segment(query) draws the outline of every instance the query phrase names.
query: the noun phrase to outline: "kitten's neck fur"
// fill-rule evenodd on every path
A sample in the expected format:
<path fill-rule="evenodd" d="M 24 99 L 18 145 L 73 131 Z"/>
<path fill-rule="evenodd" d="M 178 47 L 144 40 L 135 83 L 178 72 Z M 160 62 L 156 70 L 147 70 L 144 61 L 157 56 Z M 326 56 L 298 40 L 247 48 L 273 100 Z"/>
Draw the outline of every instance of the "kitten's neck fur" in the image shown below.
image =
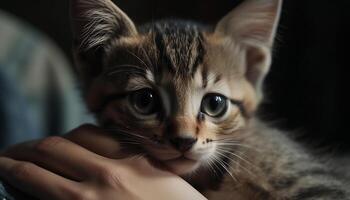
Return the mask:
<path fill-rule="evenodd" d="M 196 183 L 205 183 L 205 185 L 198 185 L 209 198 L 214 197 L 221 200 L 234 200 L 259 199 L 306 199 L 310 198 L 315 199 L 350 199 L 349 178 L 343 170 L 338 170 L 338 166 L 330 163 L 325 163 L 325 159 L 320 154 L 317 158 L 301 145 L 297 143 L 290 138 L 287 133 L 271 127 L 257 118 L 253 118 L 250 122 L 247 130 L 245 131 L 246 137 L 242 140 L 242 144 L 246 146 L 244 153 L 239 156 L 243 159 L 234 159 L 231 169 L 232 177 L 227 173 L 222 178 L 218 179 L 202 178 L 205 177 L 212 177 L 213 173 L 209 174 L 195 174 L 190 181 Z M 217 192 L 204 189 L 204 188 L 217 190 Z M 350 165 L 346 167 L 349 169 Z"/>

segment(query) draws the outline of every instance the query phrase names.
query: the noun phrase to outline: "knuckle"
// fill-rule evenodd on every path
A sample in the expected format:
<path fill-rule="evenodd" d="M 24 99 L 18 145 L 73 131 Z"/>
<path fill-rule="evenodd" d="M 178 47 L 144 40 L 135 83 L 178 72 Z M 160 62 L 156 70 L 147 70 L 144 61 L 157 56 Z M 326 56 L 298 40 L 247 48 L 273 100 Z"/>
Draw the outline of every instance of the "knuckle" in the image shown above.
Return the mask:
<path fill-rule="evenodd" d="M 16 164 L 10 169 L 10 175 L 16 178 L 17 179 L 22 180 L 28 178 L 28 177 L 31 173 L 32 169 L 33 171 L 34 164 L 25 162 L 21 162 Z"/>
<path fill-rule="evenodd" d="M 103 166 L 98 166 L 96 167 L 97 169 L 96 168 L 97 177 L 102 180 L 103 180 L 107 178 L 113 174 L 112 170 L 107 167 Z"/>
<path fill-rule="evenodd" d="M 36 144 L 34 146 L 34 150 L 39 152 L 42 153 L 48 152 L 49 150 L 58 145 L 65 142 L 66 141 L 62 138 L 57 136 L 54 136 L 43 139 Z"/>
<path fill-rule="evenodd" d="M 102 167 L 98 170 L 97 171 L 97 178 L 103 183 L 113 187 L 118 186 L 120 186 L 122 181 L 121 180 L 120 181 L 121 177 L 115 168 L 114 170 L 113 167 Z"/>

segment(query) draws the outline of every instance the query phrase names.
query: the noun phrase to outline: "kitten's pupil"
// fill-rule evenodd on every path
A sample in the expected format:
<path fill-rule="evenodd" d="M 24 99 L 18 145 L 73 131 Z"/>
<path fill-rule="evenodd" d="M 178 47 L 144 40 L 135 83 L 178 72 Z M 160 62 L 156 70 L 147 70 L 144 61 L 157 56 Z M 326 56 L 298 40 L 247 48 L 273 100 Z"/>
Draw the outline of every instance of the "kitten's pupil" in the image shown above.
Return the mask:
<path fill-rule="evenodd" d="M 210 94 L 205 96 L 202 103 L 202 112 L 203 112 L 212 117 L 219 117 L 223 115 L 227 110 L 227 101 L 226 97 L 219 95 L 214 94 Z"/>
<path fill-rule="evenodd" d="M 144 115 L 149 115 L 155 113 L 156 111 L 155 104 L 156 106 L 156 96 L 152 90 L 148 89 L 143 89 L 136 91 L 131 94 L 131 102 L 137 112 Z"/>

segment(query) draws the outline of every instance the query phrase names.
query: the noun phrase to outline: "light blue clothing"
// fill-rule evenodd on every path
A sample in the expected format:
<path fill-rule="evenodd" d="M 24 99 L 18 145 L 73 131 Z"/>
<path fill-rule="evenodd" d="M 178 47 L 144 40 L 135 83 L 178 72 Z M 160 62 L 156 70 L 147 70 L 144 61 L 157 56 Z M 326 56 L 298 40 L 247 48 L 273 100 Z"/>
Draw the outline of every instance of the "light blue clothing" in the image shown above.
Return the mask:
<path fill-rule="evenodd" d="M 60 50 L 47 38 L 38 32 L 18 21 L 9 15 L 0 11 L 0 101 L 0 150 L 11 144 L 43 137 L 50 135 L 55 135 L 63 133 L 85 122 L 93 122 L 92 117 L 88 115 L 81 98 L 69 63 Z M 6 196 L 7 199 L 15 199 L 5 193 L 5 188 L 0 184 L 0 200 Z M 15 200 L 21 198 L 16 196 Z"/>

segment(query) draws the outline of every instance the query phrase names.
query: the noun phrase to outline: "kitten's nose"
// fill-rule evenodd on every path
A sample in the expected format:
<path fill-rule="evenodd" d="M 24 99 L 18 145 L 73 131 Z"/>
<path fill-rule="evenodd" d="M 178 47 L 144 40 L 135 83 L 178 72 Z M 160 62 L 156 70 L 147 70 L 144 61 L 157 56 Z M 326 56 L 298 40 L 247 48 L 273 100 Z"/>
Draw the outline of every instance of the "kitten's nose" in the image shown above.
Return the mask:
<path fill-rule="evenodd" d="M 185 152 L 192 148 L 192 146 L 196 143 L 197 139 L 196 138 L 188 137 L 174 137 L 169 140 L 172 145 L 178 150 L 182 152 Z"/>

